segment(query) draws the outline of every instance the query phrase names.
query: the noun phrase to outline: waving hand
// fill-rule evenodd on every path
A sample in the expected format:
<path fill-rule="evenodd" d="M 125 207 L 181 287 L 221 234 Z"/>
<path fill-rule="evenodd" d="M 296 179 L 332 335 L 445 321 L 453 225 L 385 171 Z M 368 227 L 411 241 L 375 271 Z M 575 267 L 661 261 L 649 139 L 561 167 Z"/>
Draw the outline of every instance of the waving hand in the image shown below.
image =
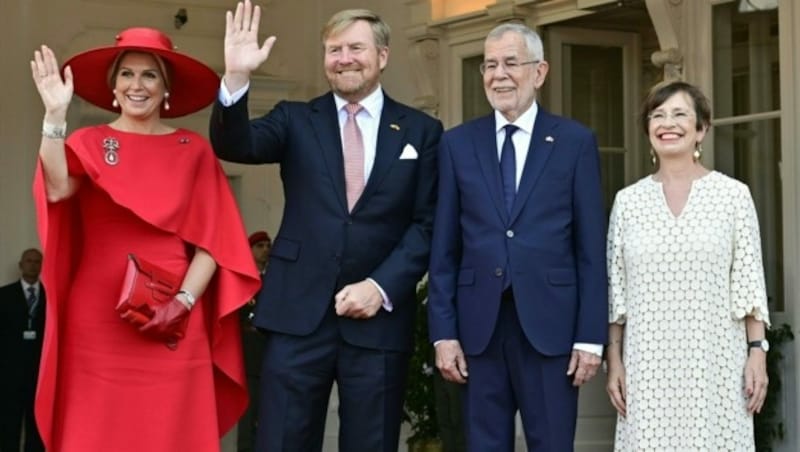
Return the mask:
<path fill-rule="evenodd" d="M 64 72 L 64 81 L 61 77 L 58 64 L 54 53 L 49 47 L 42 45 L 40 50 L 35 50 L 33 59 L 30 63 L 34 82 L 44 105 L 46 113 L 45 120 L 50 123 L 58 125 L 63 124 L 66 120 L 66 113 L 73 94 L 73 78 L 71 69 L 67 67 Z"/>
<path fill-rule="evenodd" d="M 258 46 L 258 31 L 260 22 L 261 10 L 259 6 L 253 7 L 250 0 L 246 0 L 237 4 L 235 13 L 226 12 L 226 28 L 224 41 L 225 71 L 224 80 L 226 86 L 231 93 L 239 89 L 248 83 L 250 73 L 266 61 L 276 40 L 274 36 L 267 38 L 262 46 Z"/>

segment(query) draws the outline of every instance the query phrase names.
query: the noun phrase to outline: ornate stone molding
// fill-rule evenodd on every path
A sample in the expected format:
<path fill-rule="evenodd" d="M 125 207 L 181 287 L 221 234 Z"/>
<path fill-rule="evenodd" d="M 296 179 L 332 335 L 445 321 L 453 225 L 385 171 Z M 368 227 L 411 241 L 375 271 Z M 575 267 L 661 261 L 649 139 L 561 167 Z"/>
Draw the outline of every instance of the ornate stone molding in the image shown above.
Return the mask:
<path fill-rule="evenodd" d="M 671 48 L 654 52 L 651 56 L 651 62 L 657 67 L 663 69 L 664 76 L 664 80 L 678 80 L 683 79 L 683 54 L 676 48 Z"/>
<path fill-rule="evenodd" d="M 440 67 L 441 63 L 440 54 L 440 43 L 438 37 L 433 35 L 426 35 L 420 37 L 414 42 L 409 45 L 409 57 L 411 64 L 411 70 L 418 93 L 413 102 L 414 106 L 434 116 L 438 116 L 440 101 Z"/>
<path fill-rule="evenodd" d="M 654 52 L 651 56 L 651 60 L 655 66 L 663 69 L 664 80 L 675 80 L 684 78 L 684 48 L 685 44 L 681 30 L 684 25 L 682 19 L 685 8 L 684 0 L 646 0 L 646 6 L 657 36 L 661 50 Z"/>
<path fill-rule="evenodd" d="M 526 18 L 529 17 L 529 12 L 525 9 L 515 5 L 513 2 L 507 1 L 509 2 L 499 2 L 493 5 L 486 6 L 486 10 L 490 18 L 497 22 L 503 22 L 516 21 L 524 23 L 526 22 Z"/>

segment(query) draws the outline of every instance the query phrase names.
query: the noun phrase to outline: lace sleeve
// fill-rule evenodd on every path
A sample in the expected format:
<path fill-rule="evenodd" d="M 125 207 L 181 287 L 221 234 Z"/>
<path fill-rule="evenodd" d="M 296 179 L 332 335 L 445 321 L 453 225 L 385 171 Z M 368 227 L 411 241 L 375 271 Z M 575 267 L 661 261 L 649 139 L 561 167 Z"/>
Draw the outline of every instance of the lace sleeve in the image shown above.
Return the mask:
<path fill-rule="evenodd" d="M 608 297 L 609 301 L 609 323 L 624 323 L 627 311 L 626 306 L 626 279 L 624 257 L 624 244 L 623 215 L 624 207 L 619 195 L 615 199 L 610 217 L 607 244 Z"/>
<path fill-rule="evenodd" d="M 734 222 L 733 252 L 730 279 L 730 295 L 733 318 L 741 319 L 748 315 L 752 315 L 758 320 L 764 321 L 769 326 L 769 317 L 762 260 L 761 245 L 758 221 L 754 204 L 747 187 L 743 186 L 739 193 L 736 208 Z"/>

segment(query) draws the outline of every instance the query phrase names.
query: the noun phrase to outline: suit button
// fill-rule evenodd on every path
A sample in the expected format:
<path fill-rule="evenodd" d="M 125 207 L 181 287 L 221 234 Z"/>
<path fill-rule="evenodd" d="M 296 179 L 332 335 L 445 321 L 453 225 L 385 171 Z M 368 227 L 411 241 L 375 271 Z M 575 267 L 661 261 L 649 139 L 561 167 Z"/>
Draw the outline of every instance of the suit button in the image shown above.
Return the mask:
<path fill-rule="evenodd" d="M 498 266 L 495 270 L 495 275 L 498 277 L 502 277 L 503 275 L 503 268 L 499 267 Z"/>
<path fill-rule="evenodd" d="M 514 236 L 515 235 L 513 230 L 507 230 L 506 232 L 506 236 L 509 238 L 513 238 Z"/>

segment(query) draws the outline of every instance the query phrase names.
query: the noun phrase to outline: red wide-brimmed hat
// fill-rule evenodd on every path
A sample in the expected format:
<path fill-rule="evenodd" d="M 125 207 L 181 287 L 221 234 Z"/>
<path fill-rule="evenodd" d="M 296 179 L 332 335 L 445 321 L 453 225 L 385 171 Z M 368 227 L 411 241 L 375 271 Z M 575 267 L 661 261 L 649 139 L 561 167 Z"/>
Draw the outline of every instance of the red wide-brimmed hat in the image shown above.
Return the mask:
<path fill-rule="evenodd" d="M 62 67 L 62 74 L 66 66 L 70 66 L 73 72 L 75 93 L 87 101 L 101 108 L 111 111 L 118 112 L 112 105 L 114 98 L 108 79 L 110 69 L 121 51 L 138 51 L 155 54 L 161 57 L 168 66 L 169 102 L 170 110 L 161 109 L 161 117 L 167 118 L 183 116 L 201 110 L 215 100 L 220 86 L 220 79 L 214 71 L 203 63 L 188 56 L 175 51 L 169 37 L 161 31 L 150 28 L 139 27 L 127 29 L 119 33 L 113 46 L 93 49 L 77 54 L 64 63 Z"/>

